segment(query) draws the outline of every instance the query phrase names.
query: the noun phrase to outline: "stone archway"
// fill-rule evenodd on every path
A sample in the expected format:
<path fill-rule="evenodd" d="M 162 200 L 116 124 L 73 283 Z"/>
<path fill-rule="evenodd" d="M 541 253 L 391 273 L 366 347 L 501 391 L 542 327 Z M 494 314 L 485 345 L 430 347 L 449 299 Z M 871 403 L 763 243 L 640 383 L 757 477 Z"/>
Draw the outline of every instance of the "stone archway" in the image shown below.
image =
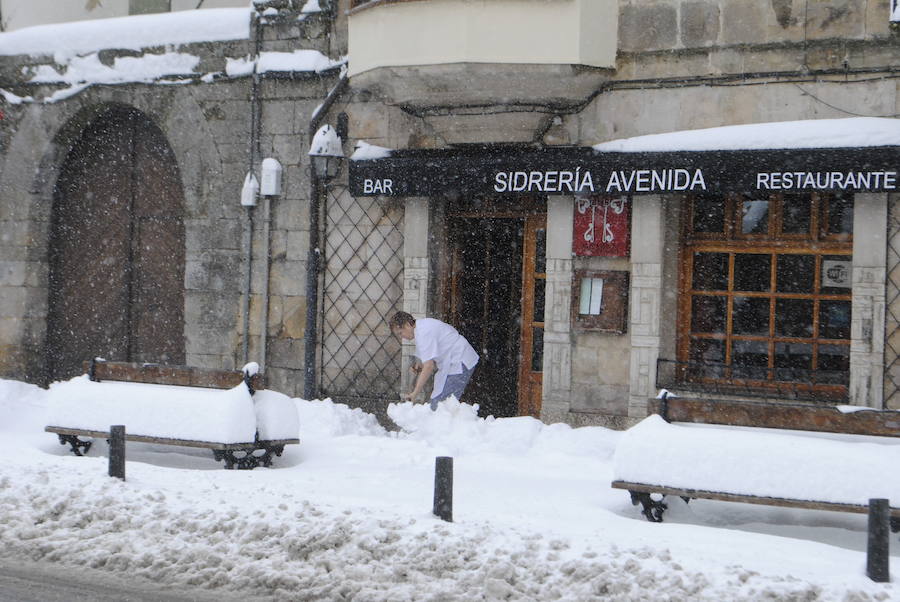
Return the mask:
<path fill-rule="evenodd" d="M 82 362 L 98 355 L 111 360 L 184 364 L 184 195 L 177 161 L 163 132 L 144 114 L 127 107 L 113 105 L 96 116 L 73 145 L 64 159 L 54 190 L 49 259 L 50 271 L 46 361 L 48 382 L 80 374 Z"/>

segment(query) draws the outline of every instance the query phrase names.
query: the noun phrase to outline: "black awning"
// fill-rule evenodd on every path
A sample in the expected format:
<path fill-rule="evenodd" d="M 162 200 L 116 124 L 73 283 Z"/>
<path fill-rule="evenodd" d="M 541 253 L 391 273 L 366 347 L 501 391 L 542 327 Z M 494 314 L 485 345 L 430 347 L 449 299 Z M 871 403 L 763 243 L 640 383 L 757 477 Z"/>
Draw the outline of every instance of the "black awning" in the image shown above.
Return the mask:
<path fill-rule="evenodd" d="M 431 196 L 447 193 L 532 195 L 623 194 L 710 193 L 769 191 L 801 192 L 820 190 L 863 192 L 884 192 L 900 190 L 900 146 L 851 148 L 689 151 L 661 152 L 599 152 L 589 147 L 559 147 L 524 149 L 488 147 L 456 149 L 394 151 L 386 158 L 350 161 L 349 178 L 351 195 L 356 196 Z"/>

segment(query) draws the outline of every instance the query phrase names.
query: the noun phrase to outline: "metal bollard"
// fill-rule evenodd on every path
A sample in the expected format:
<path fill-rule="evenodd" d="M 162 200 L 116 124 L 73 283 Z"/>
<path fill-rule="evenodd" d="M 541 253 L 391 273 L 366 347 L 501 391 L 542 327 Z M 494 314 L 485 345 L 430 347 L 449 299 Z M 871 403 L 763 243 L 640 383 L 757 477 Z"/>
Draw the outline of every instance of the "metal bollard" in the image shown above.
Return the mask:
<path fill-rule="evenodd" d="M 110 427 L 109 450 L 109 476 L 119 478 L 125 480 L 125 425 L 114 425 Z"/>
<path fill-rule="evenodd" d="M 452 522 L 453 486 L 453 457 L 436 457 L 433 514 L 446 521 Z"/>
<path fill-rule="evenodd" d="M 869 499 L 868 526 L 867 562 L 867 577 L 876 582 L 889 582 L 889 536 L 890 510 L 889 499 Z"/>

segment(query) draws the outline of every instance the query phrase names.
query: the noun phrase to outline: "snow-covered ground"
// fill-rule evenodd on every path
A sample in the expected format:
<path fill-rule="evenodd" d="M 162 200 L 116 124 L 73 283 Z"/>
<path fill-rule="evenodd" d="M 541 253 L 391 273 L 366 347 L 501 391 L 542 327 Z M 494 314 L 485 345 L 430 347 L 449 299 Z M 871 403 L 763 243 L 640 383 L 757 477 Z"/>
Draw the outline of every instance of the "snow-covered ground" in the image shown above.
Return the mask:
<path fill-rule="evenodd" d="M 49 404 L 46 390 L 14 381 L 0 381 L 0 439 L 7 445 L 0 468 L 0 558 L 88 567 L 152 581 L 175 590 L 192 586 L 280 600 L 784 600 L 900 600 L 896 585 L 872 583 L 865 575 L 866 516 L 703 501 L 671 501 L 664 524 L 647 523 L 624 491 L 611 489 L 614 453 L 621 434 L 604 428 L 545 425 L 531 418 L 478 419 L 470 406 L 447 402 L 435 414 L 422 405 L 393 405 L 390 415 L 402 430 L 388 433 L 371 416 L 328 401 L 293 400 L 299 412 L 301 445 L 289 446 L 273 468 L 226 472 L 207 450 L 129 444 L 126 482 L 107 477 L 106 443 L 98 441 L 86 457 L 74 457 L 43 429 Z M 435 456 L 454 456 L 454 523 L 443 522 L 431 514 Z M 900 570 L 897 534 L 892 535 L 892 574 Z"/>

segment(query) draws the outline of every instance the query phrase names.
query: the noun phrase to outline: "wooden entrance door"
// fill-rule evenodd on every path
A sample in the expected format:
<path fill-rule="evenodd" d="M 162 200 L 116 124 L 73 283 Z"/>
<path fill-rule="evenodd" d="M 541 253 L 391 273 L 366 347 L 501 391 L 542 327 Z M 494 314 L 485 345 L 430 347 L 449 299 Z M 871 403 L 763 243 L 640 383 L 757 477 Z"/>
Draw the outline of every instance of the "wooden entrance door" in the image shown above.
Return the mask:
<path fill-rule="evenodd" d="M 540 418 L 542 395 L 543 340 L 546 279 L 546 215 L 534 215 L 526 217 L 524 231 L 524 247 L 522 277 L 522 321 L 519 368 L 518 399 L 518 414 Z"/>
<path fill-rule="evenodd" d="M 66 156 L 55 190 L 50 247 L 50 293 L 46 350 L 48 381 L 68 378 L 81 372 L 81 362 L 98 355 L 110 360 L 184 363 L 183 305 L 184 249 L 183 197 L 177 164 L 163 133 L 144 116 L 128 109 L 113 109 L 96 119 Z"/>
<path fill-rule="evenodd" d="M 541 401 L 545 264 L 545 215 L 507 211 L 459 213 L 451 219 L 450 232 L 449 276 L 446 281 L 449 304 L 448 319 L 470 342 L 480 356 L 479 365 L 464 396 L 464 401 L 479 404 L 479 414 L 496 416 L 539 415 Z"/>
<path fill-rule="evenodd" d="M 451 228 L 452 258 L 450 322 L 466 338 L 479 354 L 479 363 L 462 399 L 468 403 L 479 404 L 479 415 L 502 417 L 517 415 L 517 380 L 519 351 L 519 309 L 521 302 L 521 265 L 523 232 L 521 220 L 477 217 L 453 219 Z"/>

